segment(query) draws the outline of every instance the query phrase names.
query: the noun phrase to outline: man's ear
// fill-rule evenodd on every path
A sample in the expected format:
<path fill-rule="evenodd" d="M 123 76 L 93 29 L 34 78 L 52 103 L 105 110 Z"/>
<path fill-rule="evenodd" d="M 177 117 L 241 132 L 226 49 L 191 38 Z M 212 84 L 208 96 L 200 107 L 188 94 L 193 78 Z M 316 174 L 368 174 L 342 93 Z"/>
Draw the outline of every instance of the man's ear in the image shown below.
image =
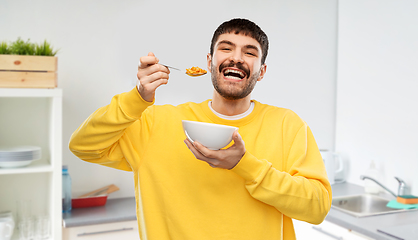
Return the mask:
<path fill-rule="evenodd" d="M 267 65 L 265 64 L 263 64 L 260 69 L 260 75 L 258 79 L 257 80 L 257 81 L 261 81 L 263 78 L 265 74 L 267 69 Z"/>
<path fill-rule="evenodd" d="M 207 68 L 210 73 L 211 71 L 211 67 L 212 57 L 209 52 L 207 55 Z"/>

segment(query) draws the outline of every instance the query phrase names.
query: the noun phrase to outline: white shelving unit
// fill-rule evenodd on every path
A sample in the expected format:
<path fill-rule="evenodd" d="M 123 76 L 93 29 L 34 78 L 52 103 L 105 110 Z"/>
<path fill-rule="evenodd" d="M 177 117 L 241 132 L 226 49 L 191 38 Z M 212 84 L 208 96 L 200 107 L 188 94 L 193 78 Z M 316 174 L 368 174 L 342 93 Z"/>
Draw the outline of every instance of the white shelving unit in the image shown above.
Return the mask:
<path fill-rule="evenodd" d="M 8 88 L 0 88 L 0 146 L 12 146 L 27 145 L 40 146 L 42 150 L 42 159 L 33 162 L 27 167 L 10 169 L 0 168 L 0 212 L 8 211 L 12 211 L 16 222 L 17 200 L 30 200 L 31 208 L 32 215 L 46 214 L 50 216 L 51 230 L 51 240 L 62 240 L 62 180 L 61 176 L 62 166 L 62 89 L 30 89 Z M 18 239 L 16 228 L 12 240 Z"/>

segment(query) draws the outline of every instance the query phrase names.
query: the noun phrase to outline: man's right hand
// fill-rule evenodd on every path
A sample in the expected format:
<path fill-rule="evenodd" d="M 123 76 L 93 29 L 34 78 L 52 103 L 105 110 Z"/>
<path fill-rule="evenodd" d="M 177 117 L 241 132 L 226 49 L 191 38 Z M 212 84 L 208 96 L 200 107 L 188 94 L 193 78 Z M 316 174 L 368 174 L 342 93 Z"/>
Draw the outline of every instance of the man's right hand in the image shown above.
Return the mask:
<path fill-rule="evenodd" d="M 154 100 L 155 94 L 156 89 L 160 86 L 168 83 L 169 75 L 170 72 L 168 68 L 157 63 L 160 62 L 151 51 L 148 56 L 144 56 L 140 58 L 137 75 L 138 79 L 137 89 L 141 96 L 145 101 L 151 102 Z"/>

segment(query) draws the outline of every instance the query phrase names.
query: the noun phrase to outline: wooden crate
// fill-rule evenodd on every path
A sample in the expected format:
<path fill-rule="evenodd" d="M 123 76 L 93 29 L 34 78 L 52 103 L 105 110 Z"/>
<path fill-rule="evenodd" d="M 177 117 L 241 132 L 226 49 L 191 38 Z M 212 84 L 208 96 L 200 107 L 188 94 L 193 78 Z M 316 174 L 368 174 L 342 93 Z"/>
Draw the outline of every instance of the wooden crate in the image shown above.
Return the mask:
<path fill-rule="evenodd" d="M 57 88 L 57 57 L 49 56 L 38 56 L 16 55 L 0 55 L 0 88 Z"/>

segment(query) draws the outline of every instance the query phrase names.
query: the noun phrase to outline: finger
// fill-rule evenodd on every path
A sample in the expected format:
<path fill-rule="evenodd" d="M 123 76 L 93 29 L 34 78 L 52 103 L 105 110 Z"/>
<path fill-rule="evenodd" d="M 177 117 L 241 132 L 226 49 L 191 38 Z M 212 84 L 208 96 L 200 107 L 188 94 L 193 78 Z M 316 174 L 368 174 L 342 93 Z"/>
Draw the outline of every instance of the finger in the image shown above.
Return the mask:
<path fill-rule="evenodd" d="M 216 153 L 219 152 L 215 150 L 211 150 L 199 143 L 200 142 L 195 141 L 193 144 L 196 149 L 205 157 L 209 159 L 214 158 L 216 158 Z"/>
<path fill-rule="evenodd" d="M 151 71 L 155 71 L 155 72 L 159 71 L 160 72 L 164 72 L 168 74 L 170 73 L 170 72 L 169 68 L 168 68 L 163 65 L 159 64 L 155 64 L 151 66 L 150 69 Z"/>
<path fill-rule="evenodd" d="M 186 139 L 185 142 L 188 147 L 192 152 L 196 158 L 197 159 L 205 162 L 211 166 L 213 168 L 217 168 L 221 167 L 220 165 L 220 161 L 216 159 L 206 157 L 206 156 L 195 147 L 199 146 L 202 149 L 207 148 L 205 147 L 201 144 L 195 141 L 194 143 L 190 142 L 190 140 Z M 210 151 L 212 150 L 207 149 Z"/>
<path fill-rule="evenodd" d="M 184 141 L 188 148 L 189 148 L 193 145 L 192 144 L 188 138 L 187 137 Z"/>
<path fill-rule="evenodd" d="M 138 68 L 145 68 L 151 65 L 157 64 L 159 61 L 151 51 L 147 56 L 142 56 L 140 59 L 138 66 Z"/>
<path fill-rule="evenodd" d="M 156 72 L 150 73 L 150 74 L 142 78 L 144 84 L 150 83 L 154 83 L 152 82 L 157 81 L 163 79 L 168 80 L 169 78 L 169 73 L 165 72 L 158 71 Z"/>
<path fill-rule="evenodd" d="M 169 74 L 170 74 L 170 70 L 162 65 L 158 64 L 154 64 L 147 67 L 141 68 L 138 69 L 137 77 L 140 79 L 147 76 L 151 75 L 158 72 Z"/>
<path fill-rule="evenodd" d="M 215 167 L 215 164 L 213 164 L 217 161 L 214 159 L 209 158 L 202 154 L 196 147 L 198 145 L 202 146 L 201 144 L 195 141 L 193 143 L 186 139 L 187 143 L 186 143 L 191 151 L 195 155 L 196 159 L 203 161 L 207 163 L 213 167 Z"/>
<path fill-rule="evenodd" d="M 206 159 L 205 156 L 204 156 L 196 149 L 194 144 L 195 142 L 194 143 L 190 142 L 190 140 L 189 139 L 185 139 L 184 141 L 189 149 L 194 155 L 197 159 L 205 161 L 204 159 Z"/>
<path fill-rule="evenodd" d="M 159 79 L 145 85 L 143 85 L 145 89 L 147 89 L 149 91 L 155 91 L 159 86 L 168 84 L 168 79 L 166 78 L 163 78 Z"/>
<path fill-rule="evenodd" d="M 141 85 L 145 86 L 146 85 L 158 80 L 165 79 L 164 81 L 168 80 L 169 78 L 169 70 L 165 69 L 163 68 L 165 67 L 159 67 L 158 65 L 154 65 L 153 68 L 149 68 L 140 70 L 138 70 L 137 77 L 139 80 Z M 161 69 L 162 71 L 159 70 Z"/>
<path fill-rule="evenodd" d="M 161 68 L 157 66 L 159 65 L 156 65 L 151 68 L 147 69 L 145 69 L 137 74 L 139 79 L 144 79 L 144 83 L 147 82 L 152 82 L 156 80 L 164 78 L 167 79 L 169 78 L 169 74 L 170 72 L 164 69 L 159 69 Z"/>
<path fill-rule="evenodd" d="M 169 67 L 166 66 L 161 64 L 157 64 L 161 66 L 170 72 Z"/>

